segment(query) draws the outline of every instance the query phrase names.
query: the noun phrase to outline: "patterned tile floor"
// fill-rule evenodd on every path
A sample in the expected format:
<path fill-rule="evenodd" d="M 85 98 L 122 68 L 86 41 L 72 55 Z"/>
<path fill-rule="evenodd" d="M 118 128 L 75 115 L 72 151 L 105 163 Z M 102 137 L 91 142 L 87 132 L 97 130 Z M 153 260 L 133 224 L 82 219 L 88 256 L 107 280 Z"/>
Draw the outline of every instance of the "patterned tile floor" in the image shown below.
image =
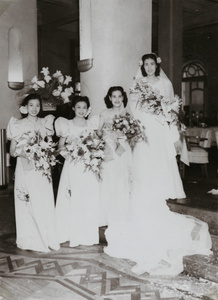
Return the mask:
<path fill-rule="evenodd" d="M 103 244 L 96 245 L 91 247 L 82 246 L 74 248 L 69 248 L 68 243 L 62 244 L 60 251 L 52 251 L 47 254 L 38 253 L 33 251 L 24 251 L 16 248 L 15 239 L 14 206 L 13 208 L 13 184 L 10 184 L 8 188 L 0 191 L 0 300 L 50 300 L 54 299 L 63 300 L 73 299 L 78 300 L 92 300 L 96 299 L 109 300 L 193 300 L 201 299 L 204 300 L 218 300 L 218 278 L 216 282 L 190 276 L 184 273 L 174 277 L 164 276 L 148 276 L 145 274 L 138 276 L 131 272 L 131 269 L 134 264 L 132 261 L 112 258 L 103 253 Z M 216 179 L 206 181 L 203 177 L 198 180 L 191 178 L 187 170 L 187 180 L 184 184 L 190 206 L 207 209 L 216 212 L 218 200 L 206 194 L 208 190 L 215 187 Z M 194 258 L 198 261 L 203 260 L 208 260 L 208 257 Z"/>
<path fill-rule="evenodd" d="M 90 247 L 81 246 L 74 248 L 69 248 L 68 243 L 62 244 L 60 251 L 52 251 L 48 254 L 42 254 L 32 251 L 25 251 L 17 249 L 15 245 L 15 236 L 11 234 L 1 236 L 0 243 L 0 299 L 5 300 L 41 299 L 45 300 L 50 299 L 59 299 L 63 300 L 74 299 L 83 300 L 81 299 L 95 300 L 93 299 L 116 300 L 122 299 L 129 300 L 151 300 L 202 299 L 210 299 L 217 300 L 216 295 L 218 295 L 218 284 L 213 282 L 188 276 L 184 274 L 172 277 L 164 276 L 149 277 L 145 275 L 137 276 L 130 271 L 134 263 L 128 260 L 115 259 L 108 256 L 102 252 L 103 245 L 97 245 Z"/>

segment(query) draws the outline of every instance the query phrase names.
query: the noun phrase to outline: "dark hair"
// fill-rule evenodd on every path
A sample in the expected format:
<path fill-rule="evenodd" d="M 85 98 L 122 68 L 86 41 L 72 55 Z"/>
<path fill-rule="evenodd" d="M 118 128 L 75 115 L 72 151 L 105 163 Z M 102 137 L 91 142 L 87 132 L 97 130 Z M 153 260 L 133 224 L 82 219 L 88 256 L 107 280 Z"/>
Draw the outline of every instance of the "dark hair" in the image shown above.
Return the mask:
<path fill-rule="evenodd" d="M 110 97 L 111 97 L 113 92 L 116 91 L 120 91 L 123 97 L 123 101 L 124 107 L 126 107 L 128 99 L 126 93 L 122 87 L 120 86 L 112 86 L 114 87 L 110 87 L 108 91 L 106 96 L 105 96 L 104 100 L 107 107 L 108 108 L 112 108 L 113 106 L 112 101 L 111 103 Z"/>
<path fill-rule="evenodd" d="M 148 54 L 144 54 L 142 57 L 142 63 L 143 63 L 141 67 L 141 71 L 143 76 L 146 77 L 147 75 L 147 74 L 144 67 L 144 62 L 146 59 L 150 59 L 154 60 L 157 67 L 155 72 L 155 76 L 159 76 L 160 74 L 160 63 L 157 63 L 157 55 L 154 53 L 150 53 Z"/>
<path fill-rule="evenodd" d="M 40 115 L 40 113 L 42 110 L 42 100 L 40 95 L 36 93 L 32 93 L 28 95 L 23 99 L 23 100 L 20 106 L 25 106 L 29 104 L 27 103 L 31 100 L 39 100 L 40 106 L 40 110 L 38 115 Z M 27 116 L 26 114 L 22 114 L 21 112 L 21 114 L 23 118 Z"/>
<path fill-rule="evenodd" d="M 78 102 L 85 102 L 87 104 L 87 108 L 91 107 L 90 106 L 90 102 L 88 97 L 86 96 L 82 96 L 78 95 L 74 97 L 72 101 L 71 108 L 70 120 L 71 118 L 72 120 L 75 116 L 75 111 L 73 110 Z"/>

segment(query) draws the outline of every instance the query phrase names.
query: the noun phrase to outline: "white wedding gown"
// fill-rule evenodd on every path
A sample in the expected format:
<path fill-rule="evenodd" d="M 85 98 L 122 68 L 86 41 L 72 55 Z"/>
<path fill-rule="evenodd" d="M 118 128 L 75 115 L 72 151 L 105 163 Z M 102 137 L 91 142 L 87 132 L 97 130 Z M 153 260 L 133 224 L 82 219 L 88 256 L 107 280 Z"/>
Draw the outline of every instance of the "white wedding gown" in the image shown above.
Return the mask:
<path fill-rule="evenodd" d="M 115 222 L 109 226 L 105 233 L 108 245 L 104 250 L 107 254 L 115 257 L 131 259 L 138 264 L 131 270 L 139 274 L 146 272 L 153 274 L 165 274 L 174 275 L 183 271 L 183 256 L 194 254 L 211 254 L 211 239 L 208 230 L 207 224 L 191 216 L 181 215 L 170 211 L 166 203 L 166 199 L 171 198 L 184 198 L 185 195 L 176 160 L 176 154 L 173 142 L 176 133 L 171 131 L 167 124 L 160 123 L 154 116 L 148 113 L 142 112 L 137 109 L 134 102 L 132 102 L 132 110 L 135 117 L 139 119 L 145 127 L 147 139 L 146 143 L 142 142 L 137 145 L 133 152 L 133 169 L 134 179 L 132 197 L 131 199 L 133 208 L 131 221 L 127 222 Z M 165 88 L 165 80 L 160 79 L 154 87 L 163 92 Z"/>

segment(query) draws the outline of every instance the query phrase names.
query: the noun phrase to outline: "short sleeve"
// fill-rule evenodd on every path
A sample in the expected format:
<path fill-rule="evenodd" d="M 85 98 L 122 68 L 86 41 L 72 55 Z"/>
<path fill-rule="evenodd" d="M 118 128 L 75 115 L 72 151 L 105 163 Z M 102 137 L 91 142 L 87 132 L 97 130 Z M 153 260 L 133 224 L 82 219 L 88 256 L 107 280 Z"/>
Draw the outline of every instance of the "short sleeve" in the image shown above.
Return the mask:
<path fill-rule="evenodd" d="M 51 115 L 48 115 L 44 118 L 45 122 L 46 134 L 48 135 L 52 135 L 54 134 L 54 130 L 53 123 L 55 118 L 54 116 L 50 114 Z"/>
<path fill-rule="evenodd" d="M 92 117 L 88 120 L 89 127 L 94 130 L 97 130 L 99 126 L 99 120 L 100 116 L 98 115 L 96 115 Z"/>
<path fill-rule="evenodd" d="M 23 129 L 21 121 L 13 117 L 11 117 L 11 119 L 9 121 L 6 132 L 7 138 L 8 140 L 12 140 L 13 139 L 18 140 L 22 134 L 24 130 Z"/>
<path fill-rule="evenodd" d="M 65 118 L 61 117 L 59 117 L 55 122 L 55 127 L 56 135 L 59 137 L 65 137 L 65 138 L 69 136 L 70 134 L 70 127 L 69 120 Z"/>

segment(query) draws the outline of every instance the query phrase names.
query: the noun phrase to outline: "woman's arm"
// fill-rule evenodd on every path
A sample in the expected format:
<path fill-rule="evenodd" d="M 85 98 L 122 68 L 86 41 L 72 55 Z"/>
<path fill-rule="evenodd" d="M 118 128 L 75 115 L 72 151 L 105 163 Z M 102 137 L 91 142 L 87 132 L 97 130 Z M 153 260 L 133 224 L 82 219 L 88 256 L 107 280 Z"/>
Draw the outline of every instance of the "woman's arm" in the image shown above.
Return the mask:
<path fill-rule="evenodd" d="M 103 128 L 105 123 L 105 119 L 103 115 L 100 115 L 99 118 L 99 125 L 97 131 L 98 132 L 96 132 L 100 139 L 101 137 L 102 139 L 103 132 Z"/>
<path fill-rule="evenodd" d="M 17 142 L 13 139 L 12 138 L 10 145 L 10 155 L 13 157 L 17 157 L 18 155 L 17 151 L 16 153 L 16 148 Z"/>
<path fill-rule="evenodd" d="M 66 140 L 66 138 L 64 137 L 60 137 L 58 144 L 58 151 L 61 151 L 65 144 Z"/>
<path fill-rule="evenodd" d="M 25 152 L 22 148 L 18 148 L 16 147 L 18 143 L 13 139 L 12 138 L 10 145 L 10 155 L 13 157 L 20 157 L 27 158 Z"/>

